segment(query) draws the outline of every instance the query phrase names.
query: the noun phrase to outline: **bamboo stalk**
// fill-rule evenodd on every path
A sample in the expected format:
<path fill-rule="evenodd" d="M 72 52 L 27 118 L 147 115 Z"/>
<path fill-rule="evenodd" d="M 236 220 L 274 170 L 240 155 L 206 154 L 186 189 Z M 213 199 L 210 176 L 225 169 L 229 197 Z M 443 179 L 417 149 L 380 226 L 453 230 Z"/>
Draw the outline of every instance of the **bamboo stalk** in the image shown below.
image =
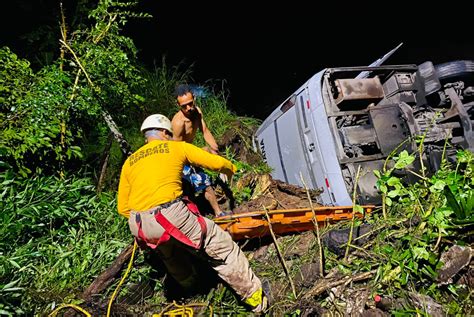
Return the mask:
<path fill-rule="evenodd" d="M 265 214 L 269 227 L 270 232 L 277 251 L 278 256 L 282 264 L 285 273 L 289 281 L 295 299 L 297 299 L 297 296 L 295 287 L 292 279 L 289 273 L 289 270 L 284 259 L 282 254 L 272 227 L 270 217 L 267 210 L 265 210 Z"/>
<path fill-rule="evenodd" d="M 109 30 L 112 24 L 115 20 L 117 18 L 117 14 L 115 14 L 112 16 L 109 15 L 109 17 L 110 19 L 104 31 L 96 37 L 93 41 L 94 44 L 99 44 L 97 43 L 103 39 L 101 38 L 104 38 L 106 34 Z"/>
<path fill-rule="evenodd" d="M 61 19 L 60 30 L 62 39 L 66 42 L 67 40 L 67 30 L 64 13 L 63 6 L 62 2 L 60 2 L 60 7 Z M 64 62 L 65 51 L 63 46 L 61 46 L 60 49 L 60 68 L 61 72 L 63 70 Z"/>
<path fill-rule="evenodd" d="M 344 259 L 344 261 L 346 261 L 348 256 L 353 234 L 355 218 L 355 211 L 357 187 L 360 175 L 361 166 L 359 165 L 357 170 L 356 177 L 354 184 L 353 195 L 353 200 L 352 198 L 353 206 L 351 224 L 348 240 L 346 247 Z"/>
<path fill-rule="evenodd" d="M 66 49 L 68 49 L 73 56 L 76 62 L 82 71 L 83 71 L 90 86 L 95 89 L 96 88 L 92 81 L 91 80 L 87 72 L 83 66 L 81 62 L 78 57 L 74 51 L 65 41 L 61 39 L 60 42 Z"/>
<path fill-rule="evenodd" d="M 319 255 L 320 275 L 322 277 L 324 277 L 324 256 L 321 241 L 319 229 L 319 227 L 316 216 L 314 207 L 311 198 L 308 188 L 301 172 L 300 173 L 300 177 L 303 185 L 306 191 L 311 210 L 312 214 L 312 219 L 315 229 L 317 238 Z"/>
<path fill-rule="evenodd" d="M 59 157 L 59 175 L 62 180 L 64 176 L 64 165 L 65 145 L 66 125 L 66 121 L 67 109 L 63 109 L 63 111 L 59 114 L 61 115 L 60 126 L 60 138 L 61 154 Z M 67 40 L 67 31 L 64 12 L 63 9 L 62 2 L 60 2 L 60 7 L 61 19 L 60 30 L 62 38 L 66 43 Z M 60 62 L 59 67 L 61 71 L 63 71 L 64 61 L 65 50 L 62 45 L 60 48 Z"/>

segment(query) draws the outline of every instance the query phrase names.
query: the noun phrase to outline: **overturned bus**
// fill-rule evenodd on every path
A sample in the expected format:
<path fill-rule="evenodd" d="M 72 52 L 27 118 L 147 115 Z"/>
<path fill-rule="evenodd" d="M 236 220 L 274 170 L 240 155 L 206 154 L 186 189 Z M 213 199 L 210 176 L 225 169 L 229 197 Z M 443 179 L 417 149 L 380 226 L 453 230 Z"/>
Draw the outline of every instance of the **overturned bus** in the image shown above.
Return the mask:
<path fill-rule="evenodd" d="M 376 178 L 372 170 L 382 170 L 385 160 L 392 154 L 405 149 L 412 153 L 417 153 L 417 136 L 424 136 L 423 164 L 429 173 L 439 169 L 442 156 L 453 159 L 458 148 L 474 150 L 474 61 L 461 60 L 436 65 L 428 61 L 419 65 L 404 65 L 328 68 L 316 73 L 281 104 L 266 118 L 254 135 L 254 148 L 260 152 L 269 166 L 273 168 L 272 177 L 292 184 L 303 185 L 300 174 L 309 188 L 322 190 L 320 201 L 323 205 L 334 206 L 351 205 L 357 170 L 361 168 L 360 177 L 357 182 L 357 202 L 361 204 L 379 204 L 381 200 L 376 185 Z M 412 173 L 403 173 L 399 176 L 408 181 L 416 180 Z M 413 164 L 420 164 L 418 158 Z M 413 171 L 418 167 L 412 166 Z"/>

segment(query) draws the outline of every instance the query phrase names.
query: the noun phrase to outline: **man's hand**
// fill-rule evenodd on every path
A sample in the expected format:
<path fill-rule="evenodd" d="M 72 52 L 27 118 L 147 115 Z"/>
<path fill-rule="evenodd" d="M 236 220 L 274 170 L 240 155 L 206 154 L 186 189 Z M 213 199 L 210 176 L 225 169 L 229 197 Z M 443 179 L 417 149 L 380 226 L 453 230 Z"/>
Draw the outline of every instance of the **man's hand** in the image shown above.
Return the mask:
<path fill-rule="evenodd" d="M 222 173 L 221 174 L 220 172 L 219 177 L 222 181 L 223 182 L 226 184 L 228 183 L 229 178 L 226 174 Z"/>
<path fill-rule="evenodd" d="M 219 174 L 219 178 L 226 184 L 226 186 L 230 188 L 233 187 L 233 175 L 235 174 L 230 171 L 227 171 L 229 172 Z M 225 178 L 222 178 L 223 177 Z"/>

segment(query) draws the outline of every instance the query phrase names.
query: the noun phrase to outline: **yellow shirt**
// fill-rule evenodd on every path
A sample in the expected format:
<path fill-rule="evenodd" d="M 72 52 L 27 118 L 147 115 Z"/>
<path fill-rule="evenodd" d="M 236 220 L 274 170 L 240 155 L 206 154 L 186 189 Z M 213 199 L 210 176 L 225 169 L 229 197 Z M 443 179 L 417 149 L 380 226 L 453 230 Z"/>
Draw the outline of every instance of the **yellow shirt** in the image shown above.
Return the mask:
<path fill-rule="evenodd" d="M 230 161 L 217 155 L 211 154 L 189 143 L 178 141 L 167 141 L 155 140 L 143 146 L 131 155 L 125 162 L 122 168 L 118 192 L 118 212 L 122 215 L 128 218 L 130 214 L 130 210 L 135 210 L 142 211 L 173 200 L 182 195 L 182 171 L 185 164 L 195 165 L 212 170 L 229 174 L 229 172 L 235 173 L 236 168 Z"/>

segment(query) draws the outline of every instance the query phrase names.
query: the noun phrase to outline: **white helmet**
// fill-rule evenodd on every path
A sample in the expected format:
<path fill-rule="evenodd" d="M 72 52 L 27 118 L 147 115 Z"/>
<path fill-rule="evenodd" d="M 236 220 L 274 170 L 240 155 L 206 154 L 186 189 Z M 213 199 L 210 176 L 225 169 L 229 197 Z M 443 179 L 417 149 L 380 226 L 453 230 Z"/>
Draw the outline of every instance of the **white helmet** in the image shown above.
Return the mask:
<path fill-rule="evenodd" d="M 143 132 L 148 129 L 164 129 L 172 133 L 171 123 L 169 119 L 165 116 L 160 114 L 155 114 L 148 116 L 143 122 L 140 130 Z"/>

